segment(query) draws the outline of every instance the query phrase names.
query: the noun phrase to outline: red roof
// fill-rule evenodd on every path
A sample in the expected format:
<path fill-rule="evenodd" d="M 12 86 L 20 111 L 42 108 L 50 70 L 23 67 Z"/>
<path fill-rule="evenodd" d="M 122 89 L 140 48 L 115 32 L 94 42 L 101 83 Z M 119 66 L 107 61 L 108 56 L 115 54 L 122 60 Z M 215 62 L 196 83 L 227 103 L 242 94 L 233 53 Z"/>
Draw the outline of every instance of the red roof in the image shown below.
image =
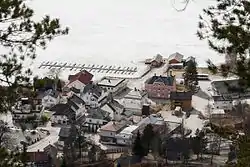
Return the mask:
<path fill-rule="evenodd" d="M 69 75 L 68 79 L 69 81 L 68 85 L 69 84 L 77 80 L 78 80 L 86 85 L 90 83 L 92 81 L 93 75 L 87 71 L 85 70 L 82 71 L 74 75 Z"/>

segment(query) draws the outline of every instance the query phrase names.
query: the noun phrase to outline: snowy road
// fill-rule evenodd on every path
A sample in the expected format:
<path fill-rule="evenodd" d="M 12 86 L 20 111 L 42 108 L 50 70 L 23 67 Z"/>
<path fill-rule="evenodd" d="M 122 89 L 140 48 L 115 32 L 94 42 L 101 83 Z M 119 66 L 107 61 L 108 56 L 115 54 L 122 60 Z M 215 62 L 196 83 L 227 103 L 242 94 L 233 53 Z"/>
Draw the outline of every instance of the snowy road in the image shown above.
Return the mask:
<path fill-rule="evenodd" d="M 50 133 L 50 135 L 41 140 L 34 144 L 29 146 L 28 147 L 27 151 L 30 152 L 34 152 L 38 150 L 42 151 L 44 148 L 50 144 L 52 144 L 58 141 L 59 137 L 60 127 L 51 127 L 50 124 L 46 127 L 38 127 L 38 129 L 44 129 L 49 131 Z"/>

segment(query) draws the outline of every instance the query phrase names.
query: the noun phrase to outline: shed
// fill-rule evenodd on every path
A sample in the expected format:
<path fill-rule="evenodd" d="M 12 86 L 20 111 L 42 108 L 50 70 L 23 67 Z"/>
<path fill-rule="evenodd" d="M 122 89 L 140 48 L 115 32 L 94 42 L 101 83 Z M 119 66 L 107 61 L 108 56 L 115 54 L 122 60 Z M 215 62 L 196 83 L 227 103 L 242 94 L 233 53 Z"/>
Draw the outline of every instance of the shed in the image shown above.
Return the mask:
<path fill-rule="evenodd" d="M 188 91 L 190 92 L 171 92 L 170 94 L 171 108 L 174 109 L 178 106 L 182 108 L 184 112 L 185 111 L 189 111 L 192 110 L 192 92 Z"/>

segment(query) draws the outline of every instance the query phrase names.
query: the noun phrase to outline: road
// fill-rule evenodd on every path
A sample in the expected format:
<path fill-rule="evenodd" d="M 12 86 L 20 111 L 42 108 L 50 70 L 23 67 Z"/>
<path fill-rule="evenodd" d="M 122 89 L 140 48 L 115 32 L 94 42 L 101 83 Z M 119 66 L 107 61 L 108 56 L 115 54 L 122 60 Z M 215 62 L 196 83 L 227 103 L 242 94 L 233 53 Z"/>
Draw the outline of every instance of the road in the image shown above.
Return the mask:
<path fill-rule="evenodd" d="M 37 150 L 43 151 L 44 148 L 50 144 L 52 144 L 58 141 L 59 137 L 60 127 L 52 127 L 50 123 L 47 123 L 49 124 L 45 127 L 38 127 L 38 129 L 44 129 L 49 131 L 50 133 L 50 135 L 41 140 L 36 143 L 32 145 L 28 146 L 27 151 L 28 152 L 32 152 L 39 151 Z"/>

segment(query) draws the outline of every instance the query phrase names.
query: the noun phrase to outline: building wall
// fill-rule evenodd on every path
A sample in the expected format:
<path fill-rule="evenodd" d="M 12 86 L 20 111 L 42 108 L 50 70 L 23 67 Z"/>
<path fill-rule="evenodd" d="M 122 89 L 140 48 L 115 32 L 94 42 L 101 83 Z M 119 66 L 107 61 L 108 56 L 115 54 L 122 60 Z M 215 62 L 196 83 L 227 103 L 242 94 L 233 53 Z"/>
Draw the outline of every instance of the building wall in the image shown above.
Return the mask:
<path fill-rule="evenodd" d="M 65 124 L 69 121 L 68 120 L 67 116 L 63 115 L 52 115 L 51 119 L 51 123 L 58 124 Z"/>
<path fill-rule="evenodd" d="M 176 91 L 176 89 L 175 82 L 173 86 L 162 85 L 154 84 L 145 84 L 145 89 L 148 93 L 148 97 L 151 98 L 155 98 L 168 99 L 171 91 Z"/>
<path fill-rule="evenodd" d="M 170 61 L 169 59 L 169 64 L 171 64 L 182 63 L 180 62 L 175 59 L 171 59 Z"/>
<path fill-rule="evenodd" d="M 173 110 L 176 106 L 180 106 L 181 107 L 183 111 L 188 111 L 192 110 L 192 101 L 191 100 L 177 101 L 173 101 L 175 100 L 171 101 L 172 104 L 173 102 L 173 108 L 174 106 Z"/>
<path fill-rule="evenodd" d="M 42 99 L 42 104 L 44 107 L 48 107 L 49 108 L 59 103 L 60 99 L 59 95 L 58 98 L 55 98 L 51 96 L 48 95 L 46 96 Z"/>
<path fill-rule="evenodd" d="M 100 130 L 99 135 L 102 136 L 108 137 L 115 138 L 116 132 L 103 130 Z"/>
<path fill-rule="evenodd" d="M 233 108 L 233 104 L 232 101 L 214 101 L 213 104 L 215 109 L 219 109 L 230 110 Z"/>
<path fill-rule="evenodd" d="M 94 97 L 91 93 L 88 93 L 84 94 L 80 97 L 85 101 L 86 105 L 88 105 L 93 108 L 94 108 L 99 106 L 98 99 Z"/>

